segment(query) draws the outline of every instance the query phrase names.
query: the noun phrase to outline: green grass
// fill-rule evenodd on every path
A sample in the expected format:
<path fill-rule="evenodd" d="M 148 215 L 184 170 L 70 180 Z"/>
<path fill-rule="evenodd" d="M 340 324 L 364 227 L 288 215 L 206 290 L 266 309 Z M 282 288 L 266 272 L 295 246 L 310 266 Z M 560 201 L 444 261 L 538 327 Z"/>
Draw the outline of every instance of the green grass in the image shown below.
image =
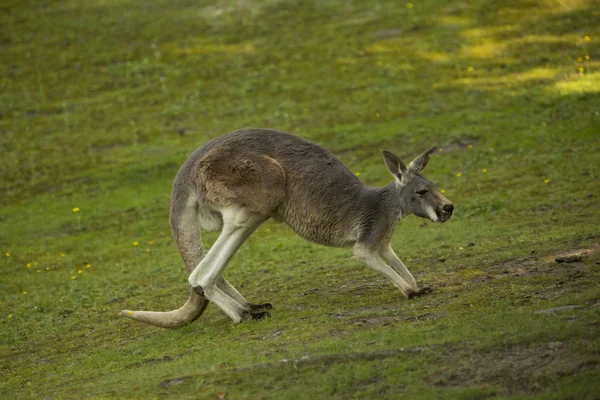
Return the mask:
<path fill-rule="evenodd" d="M 2 70 L 0 98 L 0 398 L 206 398 L 251 399 L 380 398 L 459 399 L 500 398 L 541 399 L 594 398 L 600 391 L 600 267 L 600 217 L 598 211 L 600 166 L 600 6 L 596 0 L 495 1 L 239 1 L 10 1 L 0 3 Z M 420 283 L 436 288 L 432 295 L 408 301 L 383 278 L 361 266 L 348 249 L 323 248 L 303 241 L 284 225 L 267 222 L 242 246 L 225 275 L 250 301 L 271 301 L 275 307 L 270 320 L 235 325 L 212 304 L 197 322 L 177 330 L 158 329 L 118 317 L 120 309 L 169 310 L 184 303 L 188 283 L 168 225 L 170 186 L 179 166 L 195 148 L 222 133 L 247 126 L 276 128 L 295 133 L 331 149 L 370 186 L 390 182 L 380 151 L 391 150 L 407 161 L 432 144 L 441 146 L 425 172 L 456 205 L 456 214 L 448 224 L 433 224 L 412 216 L 401 222 L 392 243 Z M 583 307 L 555 314 L 535 314 L 539 310 L 571 304 Z M 578 263 L 555 263 L 556 255 L 582 253 Z M 217 236 L 208 233 L 203 238 L 207 246 Z"/>

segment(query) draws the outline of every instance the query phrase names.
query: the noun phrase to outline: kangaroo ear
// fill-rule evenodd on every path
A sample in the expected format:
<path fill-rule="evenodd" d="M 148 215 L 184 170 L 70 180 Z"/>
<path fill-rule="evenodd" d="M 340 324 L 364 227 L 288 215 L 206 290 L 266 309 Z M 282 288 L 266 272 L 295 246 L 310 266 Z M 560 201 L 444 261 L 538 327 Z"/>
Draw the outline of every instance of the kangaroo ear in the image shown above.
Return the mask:
<path fill-rule="evenodd" d="M 430 159 L 430 155 L 436 151 L 437 147 L 433 146 L 417 157 L 409 164 L 408 169 L 415 172 L 420 172 L 425 168 L 428 163 Z"/>
<path fill-rule="evenodd" d="M 386 151 L 383 151 L 384 159 L 387 167 L 391 174 L 395 176 L 401 184 L 406 184 L 408 179 L 408 170 L 405 164 L 396 156 L 390 152 Z"/>

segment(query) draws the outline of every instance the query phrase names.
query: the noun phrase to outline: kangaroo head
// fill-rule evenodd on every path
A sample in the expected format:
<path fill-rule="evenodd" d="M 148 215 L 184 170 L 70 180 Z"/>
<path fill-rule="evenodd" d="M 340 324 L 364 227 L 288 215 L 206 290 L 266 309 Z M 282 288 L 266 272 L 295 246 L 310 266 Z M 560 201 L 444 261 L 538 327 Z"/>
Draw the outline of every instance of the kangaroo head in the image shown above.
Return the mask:
<path fill-rule="evenodd" d="M 413 213 L 419 217 L 428 218 L 435 222 L 446 222 L 452 215 L 454 207 L 450 200 L 445 197 L 438 189 L 435 184 L 420 174 L 429 161 L 430 155 L 437 150 L 435 146 L 427 150 L 412 161 L 407 167 L 400 159 L 390 152 L 386 151 L 383 152 L 386 165 L 389 170 L 395 178 L 395 182 L 402 204 L 403 214 Z"/>

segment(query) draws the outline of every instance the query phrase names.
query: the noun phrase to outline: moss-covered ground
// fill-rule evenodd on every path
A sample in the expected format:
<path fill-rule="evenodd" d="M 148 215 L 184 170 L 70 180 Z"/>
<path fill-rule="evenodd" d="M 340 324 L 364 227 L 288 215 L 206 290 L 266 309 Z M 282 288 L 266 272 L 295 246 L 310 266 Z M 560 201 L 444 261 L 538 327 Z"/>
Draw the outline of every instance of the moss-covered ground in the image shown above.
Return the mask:
<path fill-rule="evenodd" d="M 150 398 L 253 399 L 446 398 L 593 399 L 600 393 L 600 9 L 598 0 L 443 1 L 273 0 L 258 1 L 4 0 L 0 3 L 1 88 L 0 104 L 0 398 Z M 305 242 L 284 225 L 268 221 L 245 244 L 226 270 L 226 277 L 251 301 L 274 303 L 271 319 L 235 325 L 213 304 L 197 322 L 176 330 L 160 329 L 118 317 L 120 309 L 170 310 L 185 302 L 188 282 L 168 224 L 170 185 L 180 165 L 194 149 L 214 137 L 241 127 L 273 127 L 303 136 L 331 150 L 371 186 L 390 182 L 380 151 L 391 150 L 407 161 L 430 145 L 441 146 L 425 172 L 456 205 L 455 215 L 447 224 L 436 224 L 411 216 L 401 222 L 392 241 L 397 252 L 422 284 L 435 288 L 430 295 L 408 301 L 382 277 L 362 266 L 348 249 L 325 248 Z M 206 247 L 217 237 L 211 233 L 203 236 Z"/>

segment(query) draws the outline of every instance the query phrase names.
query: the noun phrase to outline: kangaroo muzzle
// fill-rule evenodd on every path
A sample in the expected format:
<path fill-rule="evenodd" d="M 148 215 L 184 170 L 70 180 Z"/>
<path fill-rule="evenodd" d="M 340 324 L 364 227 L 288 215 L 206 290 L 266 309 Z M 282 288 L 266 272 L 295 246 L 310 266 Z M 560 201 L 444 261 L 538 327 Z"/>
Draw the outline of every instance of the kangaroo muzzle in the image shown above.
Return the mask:
<path fill-rule="evenodd" d="M 437 209 L 436 212 L 438 219 L 439 222 L 445 222 L 449 219 L 450 219 L 453 213 L 454 208 L 453 204 L 449 203 L 445 204 Z"/>

